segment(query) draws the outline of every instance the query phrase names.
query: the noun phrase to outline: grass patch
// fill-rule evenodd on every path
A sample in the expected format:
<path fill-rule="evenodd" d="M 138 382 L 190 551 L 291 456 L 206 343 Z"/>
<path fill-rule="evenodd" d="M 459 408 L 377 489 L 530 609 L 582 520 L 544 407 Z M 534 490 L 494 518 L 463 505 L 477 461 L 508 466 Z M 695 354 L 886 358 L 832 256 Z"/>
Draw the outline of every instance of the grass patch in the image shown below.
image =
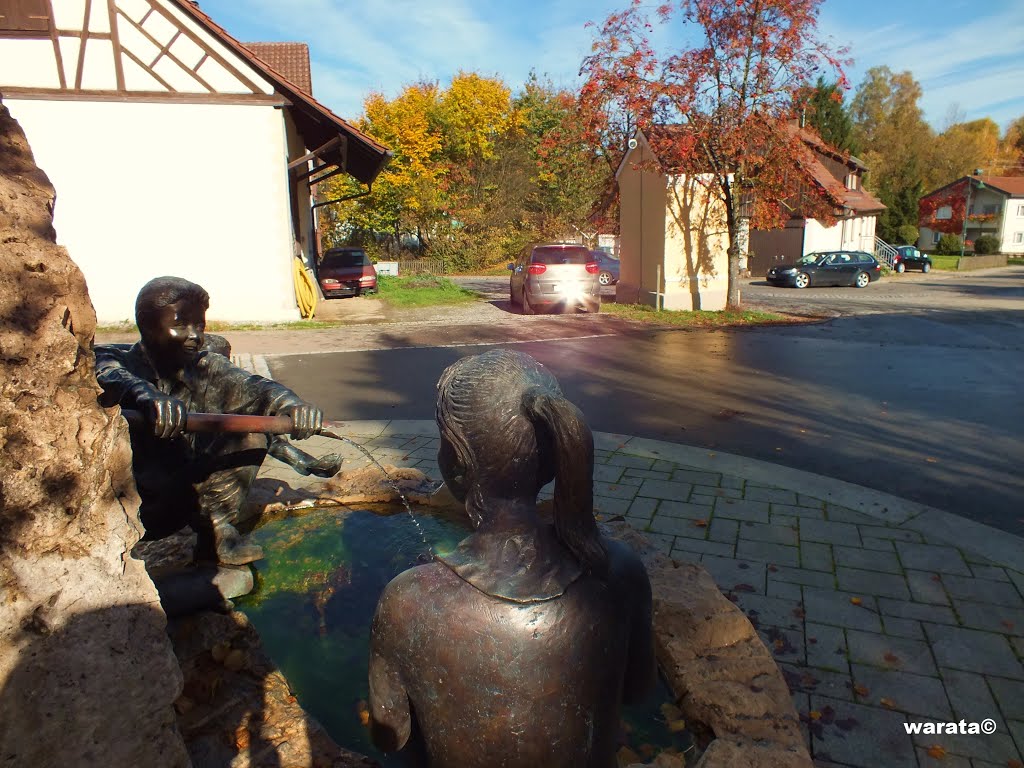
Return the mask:
<path fill-rule="evenodd" d="M 447 278 L 427 275 L 417 275 L 405 277 L 382 276 L 378 276 L 378 291 L 375 295 L 392 306 L 405 308 L 444 305 L 462 304 L 478 300 L 480 296 L 477 292 L 468 290 L 459 286 Z"/>
<path fill-rule="evenodd" d="M 627 319 L 641 322 L 699 328 L 712 328 L 780 324 L 789 324 L 794 321 L 793 317 L 776 313 L 753 310 L 693 311 L 656 310 L 649 305 L 612 303 L 602 305 L 602 311 Z"/>
<path fill-rule="evenodd" d="M 1024 266 L 1024 257 L 1008 257 L 1007 262 L 1008 266 Z"/>
<path fill-rule="evenodd" d="M 932 254 L 930 256 L 932 263 L 934 269 L 950 271 L 957 271 L 960 256 L 956 255 L 946 255 Z"/>

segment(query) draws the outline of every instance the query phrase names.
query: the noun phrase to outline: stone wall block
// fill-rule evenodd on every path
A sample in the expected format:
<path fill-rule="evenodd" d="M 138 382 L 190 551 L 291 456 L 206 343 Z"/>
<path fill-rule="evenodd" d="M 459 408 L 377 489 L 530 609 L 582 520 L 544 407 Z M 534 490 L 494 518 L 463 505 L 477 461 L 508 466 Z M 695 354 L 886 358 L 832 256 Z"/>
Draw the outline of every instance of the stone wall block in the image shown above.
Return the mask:
<path fill-rule="evenodd" d="M 166 633 L 166 618 L 143 564 L 128 554 L 141 535 L 126 422 L 98 406 L 92 347 L 96 322 L 83 274 L 56 241 L 51 217 L 57 196 L 44 173 L 36 167 L 25 134 L 0 103 L 0 756 L 14 766 L 187 766 L 189 760 L 176 725 L 172 704 L 182 689 L 182 676 Z"/>

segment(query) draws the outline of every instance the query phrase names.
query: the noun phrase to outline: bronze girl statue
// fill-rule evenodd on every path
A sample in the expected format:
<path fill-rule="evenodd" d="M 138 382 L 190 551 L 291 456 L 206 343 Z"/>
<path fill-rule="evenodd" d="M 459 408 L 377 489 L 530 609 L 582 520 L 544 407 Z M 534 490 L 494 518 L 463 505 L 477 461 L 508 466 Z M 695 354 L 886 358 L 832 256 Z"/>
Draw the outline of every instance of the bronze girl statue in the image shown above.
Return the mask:
<path fill-rule="evenodd" d="M 430 766 L 530 766 L 614 766 L 621 704 L 642 697 L 655 683 L 650 584 L 640 559 L 621 543 L 601 538 L 592 511 L 593 438 L 578 409 L 563 396 L 554 377 L 529 355 L 499 350 L 460 360 L 445 371 L 438 384 L 437 416 L 441 437 L 438 461 L 449 488 L 464 505 L 475 529 L 452 553 L 398 575 L 384 590 L 373 621 L 369 673 L 371 727 L 375 743 L 386 752 L 407 747 Z M 547 520 L 536 504 L 539 491 L 554 478 L 553 519 Z"/>

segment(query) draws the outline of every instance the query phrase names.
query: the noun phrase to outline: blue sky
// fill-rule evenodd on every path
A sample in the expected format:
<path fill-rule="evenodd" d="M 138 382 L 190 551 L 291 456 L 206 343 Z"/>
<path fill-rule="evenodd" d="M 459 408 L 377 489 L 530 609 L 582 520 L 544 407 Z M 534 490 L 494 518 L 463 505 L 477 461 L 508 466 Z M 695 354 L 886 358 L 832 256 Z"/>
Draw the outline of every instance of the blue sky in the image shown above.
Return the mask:
<path fill-rule="evenodd" d="M 375 89 L 392 98 L 408 83 L 424 80 L 446 83 L 460 70 L 501 77 L 514 91 L 522 85 L 531 69 L 565 87 L 577 87 L 579 63 L 589 51 L 593 31 L 584 27 L 587 21 L 601 22 L 609 12 L 625 6 L 629 0 L 286 0 L 199 0 L 203 10 L 241 41 L 303 41 L 310 44 L 314 95 L 341 116 L 352 119 L 360 116 L 364 97 Z M 845 70 L 854 89 L 870 67 L 887 65 L 894 71 L 910 70 L 924 90 L 920 104 L 933 128 L 942 131 L 954 111 L 963 119 L 993 118 L 1001 127 L 1024 113 L 1024 0 L 824 0 L 818 30 L 824 38 L 849 47 L 854 63 Z"/>

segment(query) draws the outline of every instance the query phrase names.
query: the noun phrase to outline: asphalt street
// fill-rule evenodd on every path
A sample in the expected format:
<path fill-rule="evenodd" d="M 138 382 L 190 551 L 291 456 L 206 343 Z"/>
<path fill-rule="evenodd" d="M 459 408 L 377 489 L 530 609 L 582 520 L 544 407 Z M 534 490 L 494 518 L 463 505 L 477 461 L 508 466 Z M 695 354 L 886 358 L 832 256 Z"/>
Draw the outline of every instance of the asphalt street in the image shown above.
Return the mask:
<path fill-rule="evenodd" d="M 535 342 L 512 333 L 501 343 L 474 345 L 479 329 L 446 327 L 442 343 L 419 332 L 415 346 L 310 354 L 267 355 L 273 376 L 320 406 L 331 419 L 432 419 L 435 384 L 443 368 L 458 358 L 496 346 L 513 346 L 549 366 L 596 430 L 668 440 L 743 455 L 838 478 L 914 500 L 1016 533 L 1024 535 L 1024 397 L 1024 269 L 992 271 L 984 275 L 895 276 L 864 289 L 783 290 L 750 281 L 743 287 L 746 305 L 838 317 L 810 325 L 717 331 L 643 330 L 593 336 L 587 318 L 550 318 L 544 322 L 565 321 L 563 337 Z M 507 279 L 494 278 L 481 284 L 499 307 Z"/>

